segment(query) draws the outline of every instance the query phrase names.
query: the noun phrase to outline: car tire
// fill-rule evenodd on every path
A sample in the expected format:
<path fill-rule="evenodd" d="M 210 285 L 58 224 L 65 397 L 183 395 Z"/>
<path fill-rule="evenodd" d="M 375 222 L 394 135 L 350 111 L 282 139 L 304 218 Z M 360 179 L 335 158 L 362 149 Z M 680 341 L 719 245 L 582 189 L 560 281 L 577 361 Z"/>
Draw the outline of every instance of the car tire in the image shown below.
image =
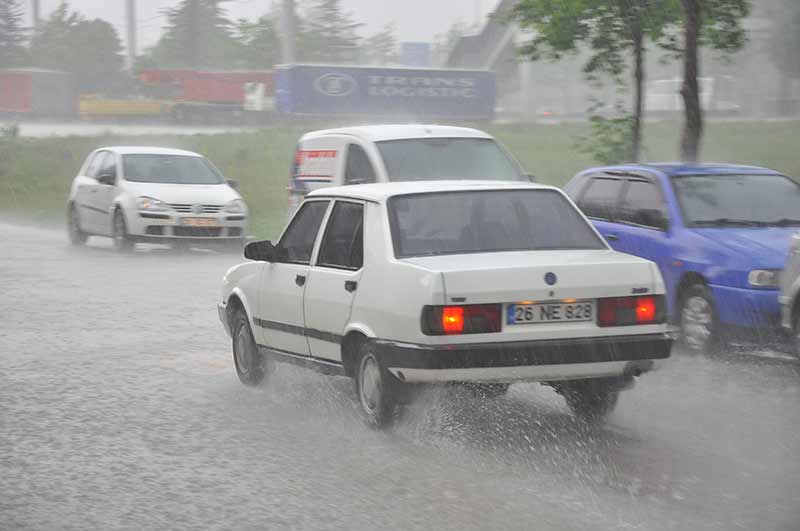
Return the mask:
<path fill-rule="evenodd" d="M 476 397 L 490 399 L 499 398 L 506 395 L 510 387 L 510 383 L 482 383 L 478 384 L 465 384 L 465 387 L 471 391 Z"/>
<path fill-rule="evenodd" d="M 594 423 L 604 420 L 613 410 L 617 405 L 620 389 L 604 380 L 581 380 L 560 385 L 560 392 L 564 397 L 569 408 L 578 419 L 590 423 Z"/>
<path fill-rule="evenodd" d="M 115 211 L 113 219 L 112 236 L 114 247 L 118 252 L 123 253 L 131 252 L 134 247 L 134 243 L 129 236 L 123 212 L 119 207 Z"/>
<path fill-rule="evenodd" d="M 368 341 L 360 345 L 355 374 L 355 388 L 360 407 L 366 421 L 370 426 L 379 429 L 387 427 L 393 423 L 399 412 L 396 387 L 400 384 L 382 365 L 372 346 Z"/>
<path fill-rule="evenodd" d="M 81 230 L 79 213 L 75 205 L 71 203 L 69 206 L 67 215 L 68 233 L 71 245 L 80 246 L 85 245 L 88 239 L 88 234 Z"/>
<path fill-rule="evenodd" d="M 702 284 L 695 284 L 682 291 L 680 298 L 680 304 L 678 317 L 680 328 L 680 344 L 687 351 L 698 354 L 703 353 L 710 354 L 718 352 L 720 342 L 719 327 L 713 297 L 709 288 Z"/>
<path fill-rule="evenodd" d="M 239 380 L 245 385 L 252 386 L 260 384 L 264 379 L 267 372 L 267 366 L 263 355 L 259 352 L 258 347 L 252 333 L 247 315 L 243 309 L 238 309 L 233 315 L 231 322 L 231 330 L 233 357 L 235 366 Z"/>

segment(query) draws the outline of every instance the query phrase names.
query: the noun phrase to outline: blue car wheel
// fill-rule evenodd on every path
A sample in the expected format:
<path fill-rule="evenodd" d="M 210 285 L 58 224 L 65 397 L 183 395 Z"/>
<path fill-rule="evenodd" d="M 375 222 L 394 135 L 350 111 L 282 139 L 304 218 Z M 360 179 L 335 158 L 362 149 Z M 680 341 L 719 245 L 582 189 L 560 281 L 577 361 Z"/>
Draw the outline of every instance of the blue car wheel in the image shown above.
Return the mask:
<path fill-rule="evenodd" d="M 695 284 L 684 291 L 681 296 L 680 314 L 681 342 L 685 348 L 692 352 L 699 353 L 713 353 L 719 345 L 719 328 L 711 292 L 705 285 Z"/>

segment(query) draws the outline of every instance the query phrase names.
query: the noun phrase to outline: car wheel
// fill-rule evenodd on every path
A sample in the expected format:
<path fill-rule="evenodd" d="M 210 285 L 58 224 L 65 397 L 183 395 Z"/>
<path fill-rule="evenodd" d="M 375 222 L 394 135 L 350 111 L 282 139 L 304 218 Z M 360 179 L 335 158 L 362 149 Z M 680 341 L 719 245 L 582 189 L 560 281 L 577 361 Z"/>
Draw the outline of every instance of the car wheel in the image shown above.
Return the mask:
<path fill-rule="evenodd" d="M 564 397 L 568 406 L 575 416 L 581 420 L 592 423 L 604 420 L 615 409 L 619 395 L 619 389 L 604 381 L 584 380 L 566 383 L 560 387 L 560 392 Z"/>
<path fill-rule="evenodd" d="M 492 383 L 490 384 L 465 384 L 465 387 L 468 389 L 478 397 L 490 399 L 502 397 L 507 393 L 511 385 L 507 383 Z"/>
<path fill-rule="evenodd" d="M 681 295 L 680 314 L 680 341 L 683 347 L 692 352 L 699 353 L 711 353 L 717 350 L 719 339 L 718 328 L 712 295 L 707 286 L 700 284 L 696 284 L 686 289 Z"/>
<path fill-rule="evenodd" d="M 384 368 L 375 354 L 371 344 L 365 343 L 360 346 L 358 362 L 356 368 L 355 381 L 356 393 L 363 413 L 368 424 L 376 428 L 383 428 L 391 424 L 395 418 L 398 411 L 394 381 L 394 377 Z"/>
<path fill-rule="evenodd" d="M 231 323 L 233 355 L 235 367 L 239 378 L 242 383 L 249 386 L 255 386 L 262 382 L 266 374 L 266 364 L 264 358 L 259 351 L 251 330 L 249 322 L 244 310 L 239 309 L 235 312 Z"/>
<path fill-rule="evenodd" d="M 70 204 L 67 218 L 69 239 L 71 244 L 77 246 L 84 245 L 88 239 L 88 235 L 80 228 L 80 220 L 78 211 L 74 204 Z"/>
<path fill-rule="evenodd" d="M 135 246 L 128 233 L 123 213 L 121 209 L 117 209 L 115 212 L 113 222 L 113 235 L 112 233 L 114 248 L 119 252 L 130 252 L 133 248 Z"/>

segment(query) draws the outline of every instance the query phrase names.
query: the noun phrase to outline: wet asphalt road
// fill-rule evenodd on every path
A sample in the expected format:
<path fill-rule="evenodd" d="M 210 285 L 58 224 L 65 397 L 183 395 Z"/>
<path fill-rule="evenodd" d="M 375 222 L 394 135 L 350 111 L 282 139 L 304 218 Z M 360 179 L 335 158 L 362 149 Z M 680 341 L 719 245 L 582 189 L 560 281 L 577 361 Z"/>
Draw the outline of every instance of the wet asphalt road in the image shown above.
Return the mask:
<path fill-rule="evenodd" d="M 233 369 L 229 344 L 215 313 L 220 276 L 238 257 L 204 252 L 180 254 L 152 249 L 129 256 L 117 256 L 101 238 L 86 249 L 70 249 L 62 232 L 0 224 L 0 286 L 4 298 L 0 329 L 0 529 L 193 529 L 551 529 L 800 530 L 800 367 L 796 362 L 741 355 L 713 359 L 674 355 L 660 371 L 641 377 L 603 428 L 588 429 L 573 421 L 559 396 L 537 385 L 515 385 L 506 398 L 484 402 L 455 391 L 431 391 L 412 407 L 404 421 L 387 434 L 371 431 L 359 419 L 350 382 L 282 366 L 267 383 L 254 390 L 240 385 Z"/>

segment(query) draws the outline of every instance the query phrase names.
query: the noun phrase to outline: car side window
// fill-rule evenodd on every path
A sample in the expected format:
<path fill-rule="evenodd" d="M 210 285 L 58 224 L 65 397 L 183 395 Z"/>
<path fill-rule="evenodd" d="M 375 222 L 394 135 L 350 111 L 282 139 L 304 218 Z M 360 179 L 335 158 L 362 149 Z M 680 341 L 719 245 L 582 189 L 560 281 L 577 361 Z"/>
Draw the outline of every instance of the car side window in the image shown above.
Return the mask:
<path fill-rule="evenodd" d="M 278 249 L 280 261 L 294 263 L 309 264 L 317 236 L 328 205 L 330 201 L 310 201 L 303 204 L 282 237 L 278 245 Z"/>
<path fill-rule="evenodd" d="M 667 210 L 662 198 L 661 191 L 654 183 L 645 180 L 631 179 L 629 183 L 619 211 L 619 220 L 640 225 L 659 228 L 658 220 L 667 220 Z"/>
<path fill-rule="evenodd" d="M 363 205 L 356 203 L 337 201 L 333 209 L 321 246 L 317 266 L 340 268 L 352 270 L 359 270 L 363 264 Z"/>
<path fill-rule="evenodd" d="M 99 175 L 99 171 L 105 161 L 108 152 L 102 151 L 95 154 L 89 164 L 86 171 L 85 175 L 89 177 L 95 178 Z"/>
<path fill-rule="evenodd" d="M 613 178 L 595 177 L 590 182 L 584 191 L 578 205 L 587 217 L 605 220 L 613 220 L 616 213 L 616 207 L 624 180 Z"/>
<path fill-rule="evenodd" d="M 344 184 L 350 184 L 373 183 L 376 181 L 375 171 L 366 153 L 362 147 L 356 144 L 350 144 L 348 147 Z"/>
<path fill-rule="evenodd" d="M 112 153 L 106 152 L 106 155 L 101 163 L 98 171 L 97 176 L 108 174 L 112 175 L 116 179 L 117 174 L 116 167 L 116 157 Z"/>

